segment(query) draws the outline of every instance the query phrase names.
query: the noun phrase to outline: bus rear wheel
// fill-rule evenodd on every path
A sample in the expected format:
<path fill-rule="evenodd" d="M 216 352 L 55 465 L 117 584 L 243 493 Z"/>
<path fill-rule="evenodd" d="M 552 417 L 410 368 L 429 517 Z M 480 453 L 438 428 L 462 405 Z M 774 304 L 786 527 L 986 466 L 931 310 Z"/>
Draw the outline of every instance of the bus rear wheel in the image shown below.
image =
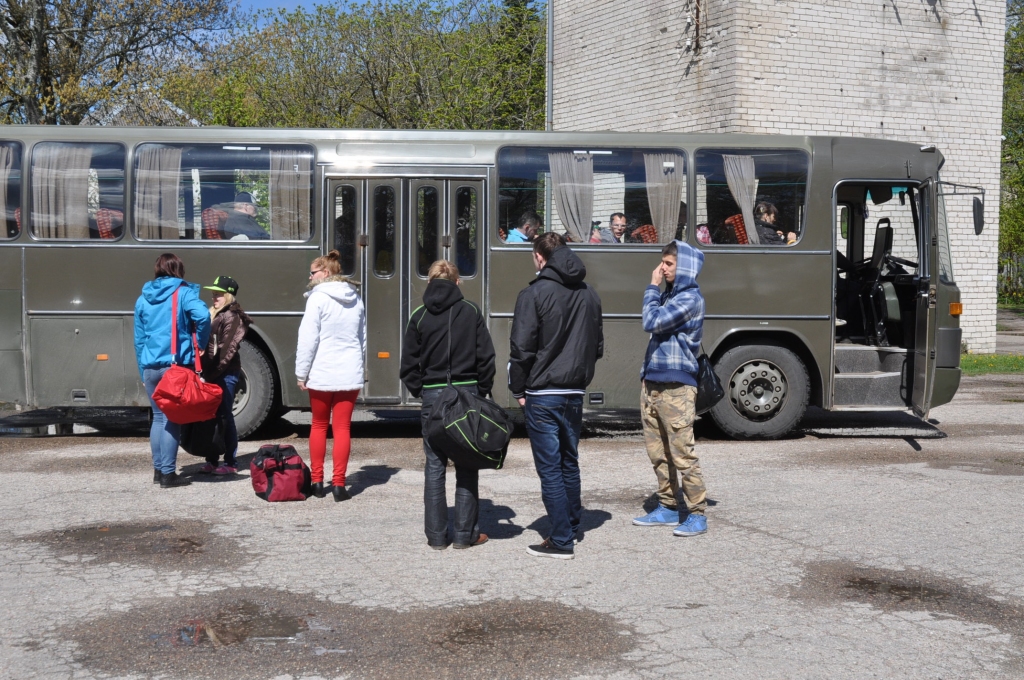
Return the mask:
<path fill-rule="evenodd" d="M 275 391 L 275 378 L 270 362 L 261 350 L 248 340 L 243 340 L 239 348 L 239 354 L 241 361 L 241 372 L 233 406 L 233 411 L 239 438 L 247 437 L 258 429 L 270 416 L 273 411 Z"/>
<path fill-rule="evenodd" d="M 810 393 L 808 372 L 802 360 L 782 344 L 762 344 L 737 346 L 727 351 L 715 362 L 715 370 L 725 390 L 725 397 L 710 411 L 710 415 L 722 431 L 735 439 L 776 439 L 785 435 L 797 425 L 805 413 Z"/>

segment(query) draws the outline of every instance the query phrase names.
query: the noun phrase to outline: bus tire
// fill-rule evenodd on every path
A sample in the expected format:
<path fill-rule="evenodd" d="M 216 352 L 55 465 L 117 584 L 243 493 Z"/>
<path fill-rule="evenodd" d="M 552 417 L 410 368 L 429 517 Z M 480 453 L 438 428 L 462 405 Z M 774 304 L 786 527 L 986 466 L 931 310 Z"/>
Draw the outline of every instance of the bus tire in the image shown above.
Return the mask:
<path fill-rule="evenodd" d="M 275 391 L 275 377 L 270 362 L 261 350 L 248 340 L 243 340 L 239 348 L 239 354 L 241 361 L 241 373 L 235 398 L 233 412 L 239 438 L 245 438 L 257 430 L 271 415 L 273 411 Z"/>
<path fill-rule="evenodd" d="M 809 401 L 810 383 L 806 366 L 795 353 L 780 344 L 766 343 L 738 346 L 728 350 L 715 363 L 715 370 L 725 391 L 725 397 L 709 411 L 714 421 L 723 432 L 736 439 L 776 439 L 790 432 L 802 419 Z"/>

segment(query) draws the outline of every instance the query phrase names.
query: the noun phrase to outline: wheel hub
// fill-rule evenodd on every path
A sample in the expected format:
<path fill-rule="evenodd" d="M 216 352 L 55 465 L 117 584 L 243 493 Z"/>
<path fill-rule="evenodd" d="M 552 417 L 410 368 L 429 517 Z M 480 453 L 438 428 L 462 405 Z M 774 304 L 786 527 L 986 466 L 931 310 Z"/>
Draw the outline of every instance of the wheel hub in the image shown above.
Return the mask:
<path fill-rule="evenodd" d="M 236 417 L 240 414 L 247 404 L 249 400 L 250 396 L 247 386 L 246 374 L 244 368 L 240 372 L 232 407 L 232 414 Z"/>
<path fill-rule="evenodd" d="M 755 360 L 744 363 L 736 370 L 730 380 L 729 387 L 729 396 L 735 408 L 745 417 L 751 420 L 765 420 L 774 416 L 784 405 L 788 387 L 785 375 L 778 366 L 766 360 Z"/>

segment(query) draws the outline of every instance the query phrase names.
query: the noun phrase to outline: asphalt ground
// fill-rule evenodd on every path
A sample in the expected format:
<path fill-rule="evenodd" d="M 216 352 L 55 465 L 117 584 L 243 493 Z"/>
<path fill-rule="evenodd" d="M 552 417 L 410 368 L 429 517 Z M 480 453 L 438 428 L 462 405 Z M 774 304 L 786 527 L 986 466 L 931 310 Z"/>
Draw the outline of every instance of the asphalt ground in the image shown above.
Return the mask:
<path fill-rule="evenodd" d="M 953 403 L 933 410 L 929 424 L 904 414 L 866 415 L 810 413 L 800 433 L 780 442 L 732 442 L 700 422 L 698 450 L 709 492 L 708 535 L 676 539 L 666 527 L 632 527 L 630 520 L 653 506 L 654 477 L 638 431 L 596 424 L 581 444 L 585 533 L 572 562 L 528 556 L 525 547 L 545 536 L 547 525 L 527 439 L 513 440 L 506 469 L 481 473 L 481 528 L 492 540 L 471 550 L 428 549 L 422 527 L 422 452 L 414 423 L 358 422 L 349 472 L 352 500 L 267 504 L 253 495 L 247 471 L 229 479 L 198 475 L 199 459 L 178 455 L 192 486 L 164 491 L 153 485 L 148 441 L 140 436 L 0 437 L 0 678 L 158 677 L 162 678 L 631 677 L 1020 677 L 1024 672 L 1024 575 L 1021 500 L 1024 484 L 1024 375 L 967 378 Z M 266 433 L 307 455 L 307 427 L 295 417 Z M 245 462 L 261 441 L 242 444 Z"/>

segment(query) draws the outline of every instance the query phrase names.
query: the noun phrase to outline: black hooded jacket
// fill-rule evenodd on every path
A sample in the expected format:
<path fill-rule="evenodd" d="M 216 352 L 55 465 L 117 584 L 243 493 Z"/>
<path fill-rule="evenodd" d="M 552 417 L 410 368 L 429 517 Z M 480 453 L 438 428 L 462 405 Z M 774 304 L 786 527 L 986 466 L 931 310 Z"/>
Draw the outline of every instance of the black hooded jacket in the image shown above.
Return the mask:
<path fill-rule="evenodd" d="M 604 348 L 601 303 L 598 294 L 583 281 L 586 275 L 585 265 L 569 247 L 558 247 L 535 280 L 519 294 L 515 309 L 510 341 L 509 387 L 514 397 L 519 398 L 528 393 L 571 393 L 584 391 L 593 378 L 596 361 L 602 357 Z"/>
<path fill-rule="evenodd" d="M 486 394 L 492 390 L 495 371 L 495 350 L 483 316 L 478 306 L 465 299 L 457 285 L 447 279 L 435 279 L 428 284 L 423 297 L 423 305 L 414 310 L 409 320 L 405 335 L 401 365 L 401 379 L 412 395 L 419 398 L 423 389 L 445 386 L 447 381 L 449 308 L 451 311 L 451 360 L 452 380 L 454 384 L 477 384 L 481 393 Z"/>

